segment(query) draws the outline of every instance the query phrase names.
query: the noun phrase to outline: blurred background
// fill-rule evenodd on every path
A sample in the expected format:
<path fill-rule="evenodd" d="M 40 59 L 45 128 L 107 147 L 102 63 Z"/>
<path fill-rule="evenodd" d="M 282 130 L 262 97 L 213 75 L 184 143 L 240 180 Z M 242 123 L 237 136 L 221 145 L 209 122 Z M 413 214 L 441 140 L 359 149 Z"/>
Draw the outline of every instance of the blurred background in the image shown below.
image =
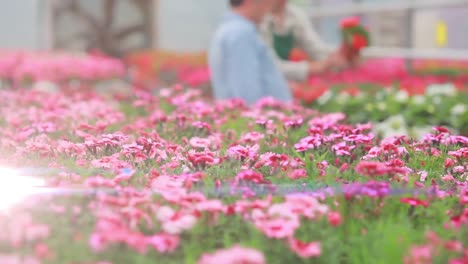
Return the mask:
<path fill-rule="evenodd" d="M 213 0 L 56 0 L 24 0 L 18 1 L 0 0 L 1 5 L 0 14 L 1 19 L 9 23 L 0 23 L 0 49 L 58 49 L 82 51 L 97 49 L 115 56 L 122 56 L 131 52 L 157 49 L 178 52 L 200 52 L 207 48 L 211 35 L 227 7 L 227 1 Z M 458 58 L 465 53 L 468 43 L 468 2 L 459 0 L 300 0 L 294 2 L 308 11 L 311 21 L 325 41 L 335 45 L 340 42 L 338 27 L 338 22 L 343 16 L 360 15 L 368 26 L 372 35 L 374 48 L 368 52 L 374 56 L 394 55 L 420 57 L 435 57 Z"/>

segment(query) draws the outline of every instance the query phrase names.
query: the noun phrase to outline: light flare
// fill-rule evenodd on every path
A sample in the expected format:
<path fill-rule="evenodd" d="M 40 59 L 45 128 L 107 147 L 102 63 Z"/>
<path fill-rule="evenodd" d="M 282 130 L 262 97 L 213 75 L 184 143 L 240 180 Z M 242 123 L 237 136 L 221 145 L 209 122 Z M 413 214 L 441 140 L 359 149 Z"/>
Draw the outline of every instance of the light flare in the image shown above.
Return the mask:
<path fill-rule="evenodd" d="M 37 193 L 39 188 L 45 186 L 45 181 L 42 179 L 26 176 L 21 175 L 18 171 L 13 169 L 0 167 L 0 212 L 9 210 L 14 206 L 22 202 L 31 196 Z"/>

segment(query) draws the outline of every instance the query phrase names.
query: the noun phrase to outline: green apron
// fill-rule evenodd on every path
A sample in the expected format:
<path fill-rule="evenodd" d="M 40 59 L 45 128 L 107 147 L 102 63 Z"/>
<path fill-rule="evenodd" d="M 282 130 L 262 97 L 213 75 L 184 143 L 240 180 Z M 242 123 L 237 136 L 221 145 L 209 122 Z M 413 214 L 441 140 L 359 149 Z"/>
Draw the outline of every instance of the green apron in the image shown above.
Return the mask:
<path fill-rule="evenodd" d="M 274 49 L 279 58 L 283 60 L 289 60 L 290 54 L 294 47 L 294 36 L 292 32 L 288 32 L 288 34 L 284 35 L 280 35 L 273 33 L 273 43 Z"/>

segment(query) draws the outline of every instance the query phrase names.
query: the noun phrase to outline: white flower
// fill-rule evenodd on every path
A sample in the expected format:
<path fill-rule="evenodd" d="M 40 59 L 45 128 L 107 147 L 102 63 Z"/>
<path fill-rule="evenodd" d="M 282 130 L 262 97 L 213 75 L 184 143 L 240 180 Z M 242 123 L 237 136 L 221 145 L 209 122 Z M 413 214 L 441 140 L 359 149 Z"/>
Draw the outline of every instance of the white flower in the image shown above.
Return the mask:
<path fill-rule="evenodd" d="M 43 92 L 50 93 L 57 92 L 58 90 L 58 86 L 51 82 L 42 81 L 34 84 L 33 88 L 34 90 Z"/>
<path fill-rule="evenodd" d="M 437 105 L 438 105 L 442 102 L 442 98 L 440 96 L 437 96 L 433 97 L 433 103 Z"/>
<path fill-rule="evenodd" d="M 368 103 L 367 105 L 366 103 L 365 109 L 368 111 L 373 111 L 374 107 L 374 105 L 370 103 Z"/>
<path fill-rule="evenodd" d="M 359 99 L 363 99 L 366 95 L 362 92 L 359 92 L 359 94 L 358 92 L 356 96 L 355 94 L 355 98 Z"/>
<path fill-rule="evenodd" d="M 333 94 L 331 91 L 328 90 L 317 99 L 317 101 L 320 105 L 324 105 L 325 104 L 332 98 Z"/>
<path fill-rule="evenodd" d="M 457 115 L 456 116 L 462 115 L 467 111 L 466 106 L 465 104 L 459 104 L 455 105 L 451 110 L 451 114 L 453 115 Z"/>
<path fill-rule="evenodd" d="M 377 105 L 378 110 L 382 111 L 386 110 L 386 104 L 383 102 L 379 102 Z"/>
<path fill-rule="evenodd" d="M 403 103 L 408 101 L 409 97 L 409 96 L 408 92 L 403 90 L 399 90 L 395 95 L 395 98 L 397 102 Z"/>
<path fill-rule="evenodd" d="M 407 135 L 408 133 L 407 125 L 402 115 L 396 115 L 398 116 L 394 116 L 390 117 L 386 120 L 374 126 L 374 132 L 378 134 L 382 134 L 384 138 L 387 138 L 396 136 Z"/>
<path fill-rule="evenodd" d="M 387 93 L 386 90 L 388 89 L 385 89 L 378 91 L 375 96 L 377 100 L 381 100 L 384 99 L 384 98 Z"/>
<path fill-rule="evenodd" d="M 455 96 L 457 92 L 457 90 L 455 86 L 451 83 L 447 83 L 449 84 L 435 84 L 429 85 L 426 89 L 426 94 L 430 96 L 441 95 L 451 96 Z"/>
<path fill-rule="evenodd" d="M 425 126 L 423 127 L 413 127 L 410 132 L 410 136 L 418 140 L 422 140 L 426 134 L 430 134 L 432 131 L 432 127 L 430 126 Z"/>
<path fill-rule="evenodd" d="M 350 95 L 346 93 L 341 93 L 336 97 L 336 101 L 340 104 L 344 104 L 350 97 Z"/>
<path fill-rule="evenodd" d="M 420 95 L 416 95 L 412 97 L 413 101 L 413 104 L 417 105 L 421 105 L 425 103 L 426 99 L 424 96 Z"/>
<path fill-rule="evenodd" d="M 426 181 L 428 174 L 426 171 L 420 171 L 421 172 L 418 172 L 419 177 L 420 175 L 420 181 L 422 182 Z"/>

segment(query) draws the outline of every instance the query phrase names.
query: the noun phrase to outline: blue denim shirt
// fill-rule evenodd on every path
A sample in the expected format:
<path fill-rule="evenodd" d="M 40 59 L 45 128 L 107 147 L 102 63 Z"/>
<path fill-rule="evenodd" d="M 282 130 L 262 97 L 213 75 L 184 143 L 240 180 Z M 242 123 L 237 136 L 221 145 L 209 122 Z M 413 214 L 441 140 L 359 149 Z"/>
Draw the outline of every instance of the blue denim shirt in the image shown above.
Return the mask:
<path fill-rule="evenodd" d="M 261 38 L 254 23 L 243 17 L 232 12 L 229 12 L 215 34 L 210 47 L 209 56 L 209 64 L 211 73 L 213 89 L 213 93 L 216 99 L 221 100 L 237 98 L 245 100 L 247 104 L 252 104 L 265 97 L 271 97 L 285 102 L 289 102 L 293 99 L 286 80 L 275 63 L 271 52 Z"/>

